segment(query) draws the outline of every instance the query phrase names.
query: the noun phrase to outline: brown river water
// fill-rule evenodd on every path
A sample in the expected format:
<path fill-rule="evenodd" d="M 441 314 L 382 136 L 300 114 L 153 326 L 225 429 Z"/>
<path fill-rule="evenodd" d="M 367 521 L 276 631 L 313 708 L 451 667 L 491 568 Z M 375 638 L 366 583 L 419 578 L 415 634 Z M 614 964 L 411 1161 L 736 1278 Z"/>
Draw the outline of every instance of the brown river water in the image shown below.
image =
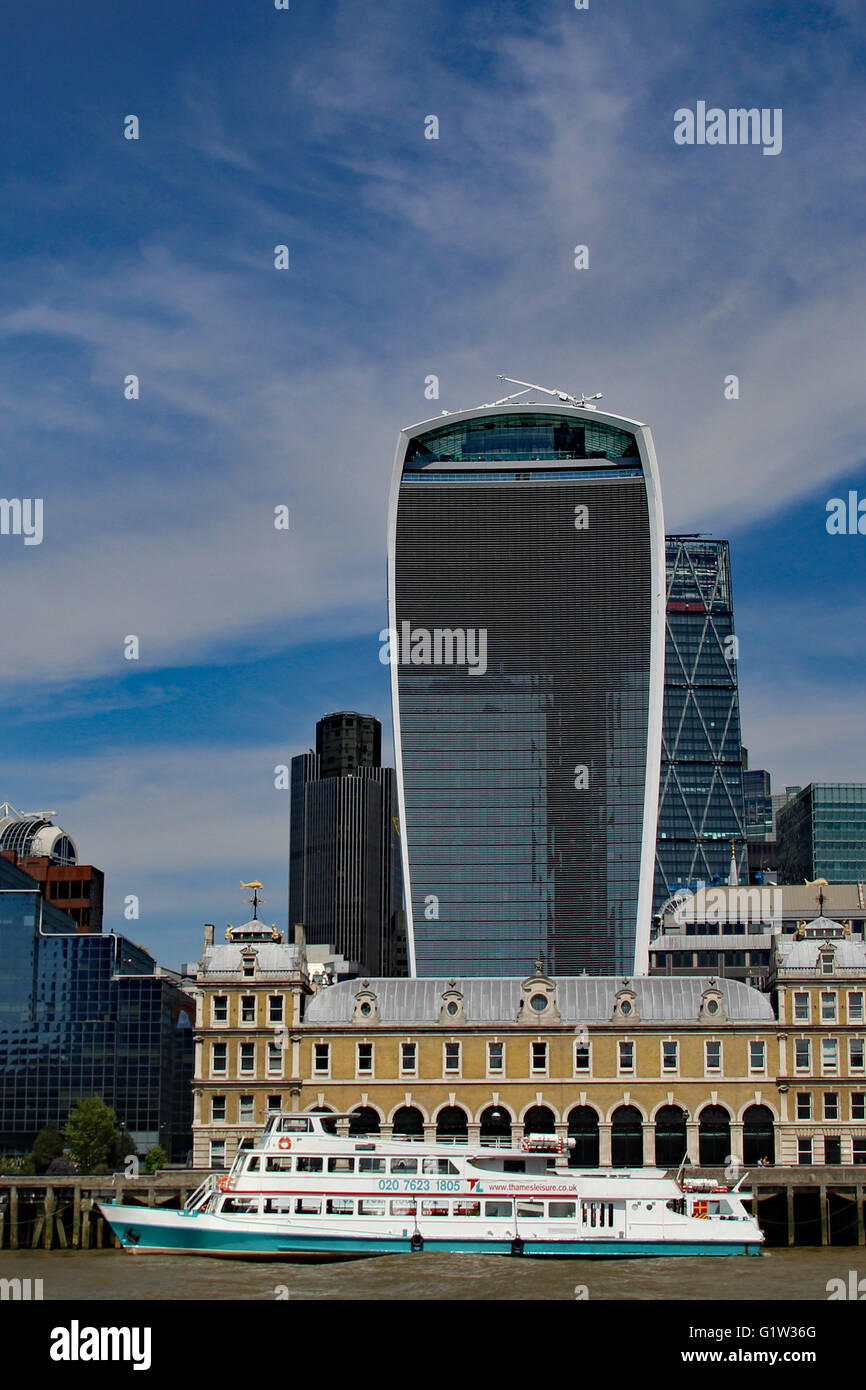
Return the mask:
<path fill-rule="evenodd" d="M 841 1278 L 848 1286 L 852 1270 L 859 1279 L 866 1277 L 866 1247 L 768 1249 L 758 1257 L 718 1257 L 589 1260 L 525 1259 L 495 1256 L 418 1253 L 326 1264 L 251 1262 L 188 1256 L 136 1255 L 122 1251 L 86 1252 L 0 1251 L 0 1279 L 41 1279 L 43 1300 L 342 1300 L 452 1300 L 467 1301 L 682 1300 L 715 1302 L 733 1300 L 828 1301 L 827 1281 Z"/>

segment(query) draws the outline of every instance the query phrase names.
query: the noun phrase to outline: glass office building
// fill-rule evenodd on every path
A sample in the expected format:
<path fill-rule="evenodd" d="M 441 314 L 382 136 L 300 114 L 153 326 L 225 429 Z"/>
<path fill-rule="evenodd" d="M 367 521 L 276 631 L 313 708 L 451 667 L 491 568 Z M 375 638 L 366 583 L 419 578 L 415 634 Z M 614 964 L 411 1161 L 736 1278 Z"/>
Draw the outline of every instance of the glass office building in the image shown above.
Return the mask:
<path fill-rule="evenodd" d="M 112 1106 L 142 1152 L 159 1142 L 171 1161 L 184 1161 L 191 1146 L 194 1005 L 169 978 L 154 974 L 155 962 L 145 951 L 114 934 L 79 934 L 72 924 L 62 933 L 56 920 L 46 932 L 43 919 L 55 912 L 36 888 L 0 889 L 0 1150 L 26 1153 L 46 1123 L 62 1128 L 77 1100 L 97 1095 Z"/>
<path fill-rule="evenodd" d="M 667 537 L 666 660 L 655 899 L 656 912 L 677 888 L 728 881 L 733 842 L 740 882 L 748 883 L 738 682 L 728 541 L 690 536 Z"/>
<path fill-rule="evenodd" d="M 866 783 L 812 783 L 794 793 L 777 811 L 777 833 L 779 845 L 779 881 L 785 883 L 799 883 L 825 877 L 829 883 L 849 884 L 866 882 Z"/>
<path fill-rule="evenodd" d="M 400 434 L 389 513 L 389 626 L 382 656 L 391 666 L 400 821 L 411 972 L 420 975 L 524 975 L 540 955 L 551 974 L 645 971 L 651 915 L 663 681 L 664 534 L 657 471 L 650 431 L 643 426 L 580 405 L 489 406 L 416 425 Z"/>

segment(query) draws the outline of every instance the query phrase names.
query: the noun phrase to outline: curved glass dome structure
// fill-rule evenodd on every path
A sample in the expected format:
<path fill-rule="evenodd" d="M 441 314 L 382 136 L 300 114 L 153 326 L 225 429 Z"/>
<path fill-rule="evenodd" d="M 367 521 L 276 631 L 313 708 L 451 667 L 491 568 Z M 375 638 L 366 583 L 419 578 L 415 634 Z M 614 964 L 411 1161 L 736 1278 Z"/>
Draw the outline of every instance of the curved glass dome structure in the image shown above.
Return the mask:
<path fill-rule="evenodd" d="M 651 918 L 664 672 L 664 530 L 654 449 L 647 427 L 582 406 L 522 405 L 483 408 L 425 422 L 401 432 L 395 463 L 389 511 L 389 625 L 387 658 L 390 662 L 410 968 L 415 975 L 523 975 L 540 954 L 549 973 L 629 974 L 645 970 Z"/>

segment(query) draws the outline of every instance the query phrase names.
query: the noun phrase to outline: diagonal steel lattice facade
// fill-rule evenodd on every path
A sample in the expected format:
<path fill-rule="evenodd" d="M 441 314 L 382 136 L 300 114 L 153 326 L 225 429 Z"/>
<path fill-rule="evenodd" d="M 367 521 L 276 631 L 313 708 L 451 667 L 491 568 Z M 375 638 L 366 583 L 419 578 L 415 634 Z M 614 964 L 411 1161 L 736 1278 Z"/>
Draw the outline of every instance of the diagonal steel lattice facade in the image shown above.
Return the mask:
<path fill-rule="evenodd" d="M 682 886 L 728 879 L 733 841 L 740 883 L 748 879 L 737 666 L 728 542 L 688 536 L 666 537 L 666 663 L 654 906 L 657 912 L 671 893 Z"/>

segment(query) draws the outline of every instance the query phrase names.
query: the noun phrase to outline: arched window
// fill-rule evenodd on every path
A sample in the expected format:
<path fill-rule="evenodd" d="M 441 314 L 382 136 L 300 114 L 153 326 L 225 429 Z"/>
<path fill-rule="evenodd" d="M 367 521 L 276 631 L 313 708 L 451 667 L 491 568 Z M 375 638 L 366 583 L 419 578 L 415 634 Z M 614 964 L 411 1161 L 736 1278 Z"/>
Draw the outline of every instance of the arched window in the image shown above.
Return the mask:
<path fill-rule="evenodd" d="M 717 1105 L 707 1105 L 701 1110 L 699 1118 L 699 1161 L 701 1166 L 722 1167 L 726 1164 L 731 1154 L 730 1119 L 727 1110 Z"/>
<path fill-rule="evenodd" d="M 402 1106 L 395 1113 L 393 1117 L 393 1134 L 395 1138 L 402 1138 L 423 1139 L 424 1133 L 424 1123 L 422 1113 L 414 1106 Z"/>
<path fill-rule="evenodd" d="M 613 1167 L 633 1168 L 643 1166 L 643 1141 L 642 1118 L 636 1107 L 623 1105 L 615 1110 L 612 1117 L 611 1146 L 611 1159 Z"/>
<path fill-rule="evenodd" d="M 500 1146 L 507 1146 L 511 1144 L 512 1138 L 511 1116 L 502 1106 L 494 1105 L 486 1108 L 482 1113 L 480 1119 L 480 1140 L 483 1145 Z"/>
<path fill-rule="evenodd" d="M 686 1113 L 681 1107 L 674 1105 L 660 1107 L 655 1118 L 655 1165 L 662 1168 L 679 1167 L 686 1153 L 687 1142 L 686 1129 Z"/>
<path fill-rule="evenodd" d="M 377 1135 L 380 1133 L 380 1121 L 378 1113 L 368 1105 L 355 1108 L 351 1115 L 349 1125 L 349 1136 Z"/>
<path fill-rule="evenodd" d="M 758 1164 L 765 1158 L 775 1163 L 775 1136 L 773 1115 L 769 1108 L 763 1105 L 752 1105 L 745 1112 L 743 1118 L 743 1153 L 744 1163 L 748 1166 Z"/>
<path fill-rule="evenodd" d="M 555 1118 L 553 1113 L 547 1106 L 537 1105 L 530 1108 L 526 1113 L 524 1119 L 524 1134 L 555 1134 Z"/>
<path fill-rule="evenodd" d="M 568 1118 L 568 1136 L 576 1141 L 569 1153 L 569 1166 L 581 1168 L 599 1167 L 599 1124 L 597 1112 L 589 1106 L 576 1106 L 570 1112 Z"/>
<path fill-rule="evenodd" d="M 457 1142 L 468 1142 L 468 1118 L 466 1113 L 460 1106 L 447 1106 L 438 1112 L 436 1123 L 436 1140 L 453 1140 Z"/>

